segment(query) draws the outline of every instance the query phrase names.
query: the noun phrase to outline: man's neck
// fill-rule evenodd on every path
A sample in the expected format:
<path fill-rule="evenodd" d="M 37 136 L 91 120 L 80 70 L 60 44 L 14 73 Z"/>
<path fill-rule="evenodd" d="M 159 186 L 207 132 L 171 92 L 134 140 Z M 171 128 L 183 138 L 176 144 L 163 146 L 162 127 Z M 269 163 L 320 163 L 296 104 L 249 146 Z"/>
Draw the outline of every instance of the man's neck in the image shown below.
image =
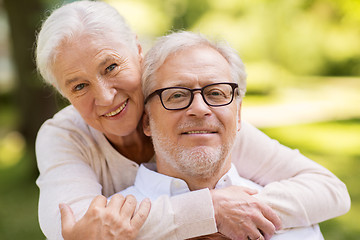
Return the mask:
<path fill-rule="evenodd" d="M 142 128 L 138 126 L 136 130 L 130 134 L 126 136 L 116 136 L 112 135 L 110 136 L 106 136 L 109 141 L 116 150 L 121 154 L 131 160 L 140 164 L 148 161 L 154 156 L 154 152 L 152 142 L 150 138 L 144 134 Z"/>
<path fill-rule="evenodd" d="M 214 189 L 217 183 L 221 178 L 223 176 L 230 170 L 231 166 L 231 158 L 229 157 L 216 169 L 211 174 L 207 175 L 203 175 L 199 174 L 194 176 L 187 175 L 182 172 L 180 172 L 167 164 L 167 162 L 159 161 L 156 156 L 157 162 L 157 172 L 172 177 L 181 179 L 185 181 L 191 191 L 207 188 Z"/>

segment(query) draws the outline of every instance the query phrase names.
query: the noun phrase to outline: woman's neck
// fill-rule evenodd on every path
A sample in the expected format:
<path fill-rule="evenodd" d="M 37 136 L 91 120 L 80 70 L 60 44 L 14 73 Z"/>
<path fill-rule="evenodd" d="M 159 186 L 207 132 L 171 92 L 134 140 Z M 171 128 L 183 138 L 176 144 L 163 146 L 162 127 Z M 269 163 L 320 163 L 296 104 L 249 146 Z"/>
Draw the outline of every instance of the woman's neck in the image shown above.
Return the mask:
<path fill-rule="evenodd" d="M 126 136 L 116 136 L 112 135 L 110 136 L 106 136 L 109 141 L 116 150 L 121 154 L 131 160 L 139 164 L 150 161 L 149 160 L 153 157 L 154 153 L 152 142 L 150 137 L 146 136 L 143 132 L 142 126 L 138 126 L 137 129 L 130 134 Z"/>

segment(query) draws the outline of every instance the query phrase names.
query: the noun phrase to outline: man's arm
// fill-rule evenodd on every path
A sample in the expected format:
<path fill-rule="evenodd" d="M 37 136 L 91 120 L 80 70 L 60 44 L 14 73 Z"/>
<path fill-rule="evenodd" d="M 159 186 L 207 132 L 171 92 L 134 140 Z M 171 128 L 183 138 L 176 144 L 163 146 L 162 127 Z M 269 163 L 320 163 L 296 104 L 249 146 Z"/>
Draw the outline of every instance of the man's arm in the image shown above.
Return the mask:
<path fill-rule="evenodd" d="M 300 154 L 298 150 L 292 150 L 271 139 L 257 129 L 246 122 L 242 122 L 242 129 L 238 135 L 232 155 L 232 160 L 240 175 L 265 187 L 258 196 L 258 199 L 269 205 L 277 213 L 281 220 L 284 228 L 307 226 L 339 216 L 347 212 L 350 207 L 350 198 L 346 186 L 336 176 L 326 169 L 318 164 Z"/>

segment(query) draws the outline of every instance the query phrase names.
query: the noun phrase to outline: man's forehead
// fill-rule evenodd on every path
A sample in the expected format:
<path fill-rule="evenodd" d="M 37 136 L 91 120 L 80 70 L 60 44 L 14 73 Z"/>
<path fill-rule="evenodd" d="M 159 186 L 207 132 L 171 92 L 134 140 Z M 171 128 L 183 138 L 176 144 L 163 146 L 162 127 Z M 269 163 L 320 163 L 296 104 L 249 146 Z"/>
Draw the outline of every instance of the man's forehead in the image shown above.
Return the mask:
<path fill-rule="evenodd" d="M 214 49 L 208 46 L 200 46 L 197 48 L 191 48 L 175 52 L 169 56 L 158 70 L 156 74 L 156 79 L 158 88 L 177 86 L 194 87 L 194 85 L 202 86 L 205 85 L 218 82 L 227 82 L 231 81 L 230 67 L 225 58 L 218 52 Z"/>
<path fill-rule="evenodd" d="M 223 58 L 223 57 L 219 51 L 211 46 L 202 44 L 197 44 L 199 45 L 196 45 L 184 48 L 178 49 L 168 55 L 162 65 L 166 64 L 166 62 L 173 61 L 179 58 L 179 57 L 186 58 L 192 58 L 195 56 L 205 56 L 209 57 L 211 55 L 215 55 L 221 58 Z"/>

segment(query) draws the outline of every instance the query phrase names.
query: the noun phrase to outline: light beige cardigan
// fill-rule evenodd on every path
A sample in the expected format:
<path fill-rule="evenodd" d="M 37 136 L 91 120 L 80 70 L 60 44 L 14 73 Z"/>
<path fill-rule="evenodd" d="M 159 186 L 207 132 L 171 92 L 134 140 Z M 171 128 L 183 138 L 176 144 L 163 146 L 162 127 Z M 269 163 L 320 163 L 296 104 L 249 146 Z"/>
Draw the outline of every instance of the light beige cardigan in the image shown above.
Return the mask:
<path fill-rule="evenodd" d="M 103 134 L 87 125 L 73 106 L 68 106 L 43 124 L 37 136 L 36 147 L 37 162 L 40 173 L 37 183 L 40 189 L 39 212 L 39 220 L 41 229 L 48 239 L 62 239 L 59 209 L 58 204 L 63 202 L 70 204 L 78 220 L 83 216 L 94 197 L 101 194 L 107 197 L 128 187 L 133 185 L 137 170 L 139 166 L 116 151 L 106 139 Z M 241 130 L 238 134 L 232 156 L 232 160 L 240 175 L 253 181 L 265 187 L 258 197 L 273 208 L 281 219 L 285 228 L 291 227 L 308 226 L 346 213 L 350 207 L 350 198 L 345 185 L 329 171 L 300 154 L 297 150 L 292 150 L 271 139 L 249 124 L 243 121 Z M 212 233 L 217 231 L 211 197 L 209 190 L 205 189 L 170 198 L 165 196 L 153 202 L 150 214 L 139 234 L 138 239 L 160 239 L 163 235 L 168 239 L 183 239 Z"/>

